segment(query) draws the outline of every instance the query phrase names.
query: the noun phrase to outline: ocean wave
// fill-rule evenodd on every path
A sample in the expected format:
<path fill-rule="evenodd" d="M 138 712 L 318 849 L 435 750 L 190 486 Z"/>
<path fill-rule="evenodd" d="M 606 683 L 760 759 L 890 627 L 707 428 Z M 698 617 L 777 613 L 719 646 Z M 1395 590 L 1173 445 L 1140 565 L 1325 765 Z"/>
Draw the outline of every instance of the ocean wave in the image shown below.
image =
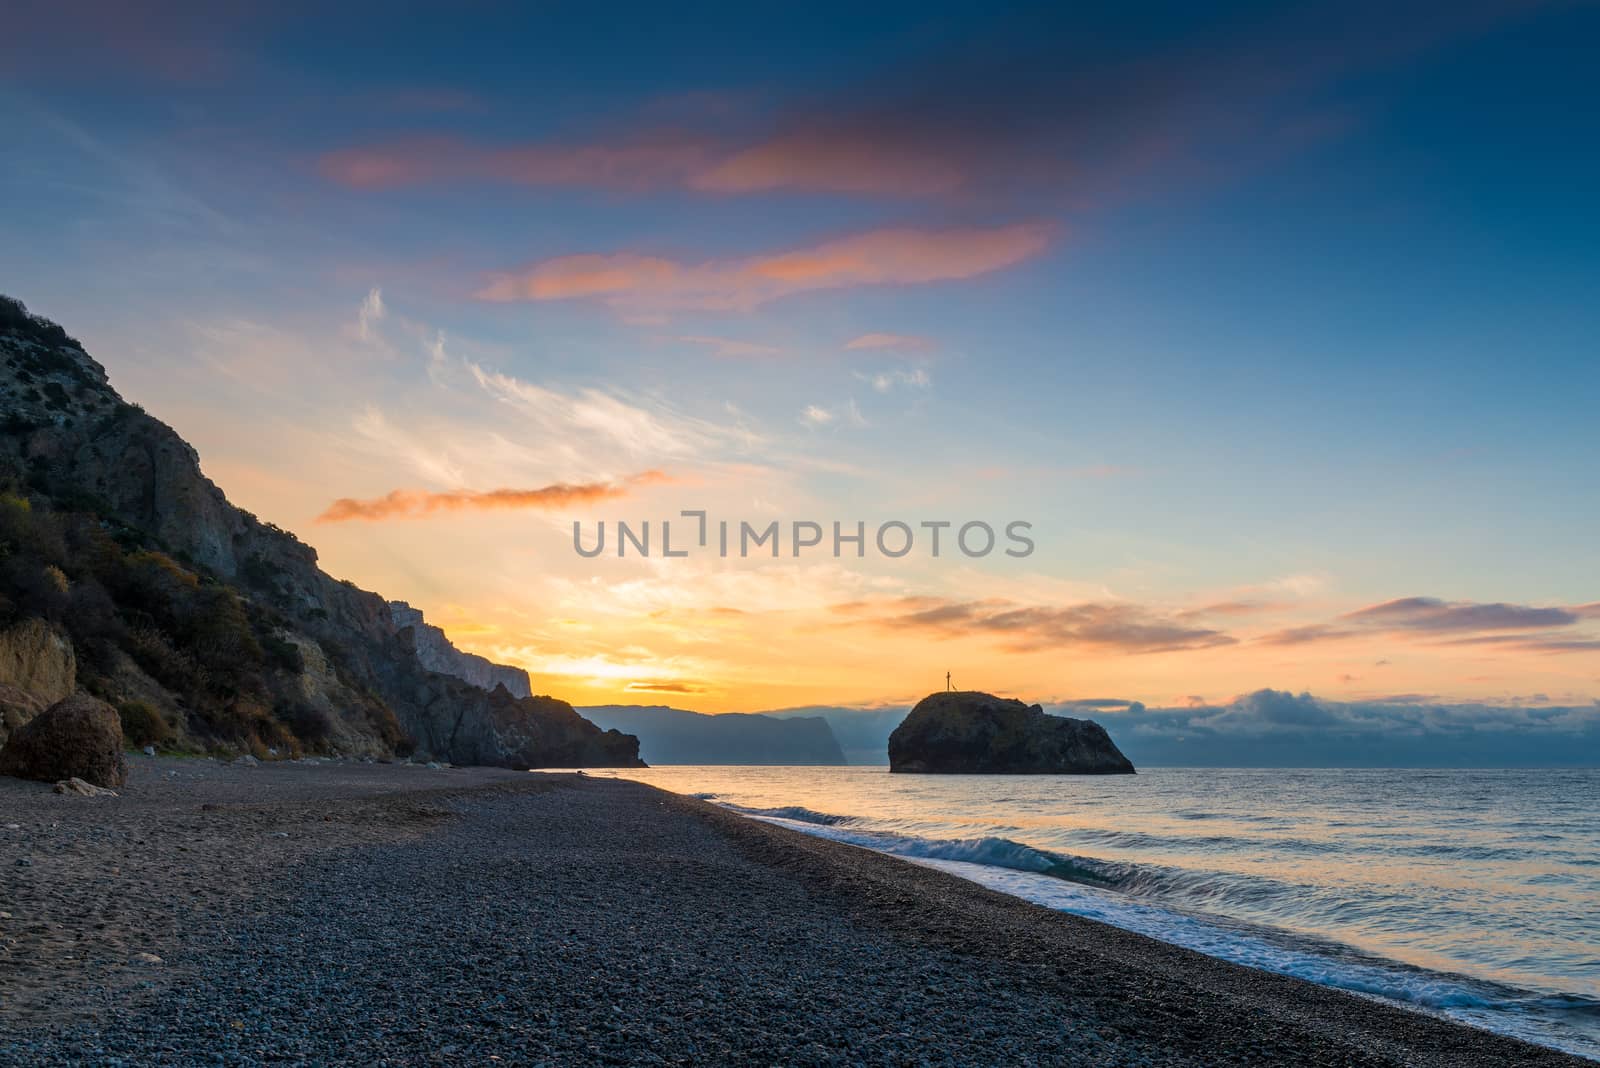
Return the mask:
<path fill-rule="evenodd" d="M 1151 904 L 1172 906 L 1220 917 L 1243 913 L 1265 923 L 1283 923 L 1292 927 L 1311 917 L 1330 925 L 1345 925 L 1393 913 L 1395 903 L 1387 900 L 1354 900 L 1322 887 L 1286 882 L 1268 876 L 1173 866 L 1155 863 L 1117 861 L 1036 847 L 999 835 L 946 837 L 917 833 L 923 826 L 904 819 L 883 821 L 817 811 L 801 806 L 759 808 L 726 804 L 740 813 L 907 859 L 957 862 L 990 868 L 1028 873 L 1115 892 Z"/>
<path fill-rule="evenodd" d="M 772 808 L 755 808 L 736 805 L 730 803 L 725 806 L 746 815 L 772 819 L 778 819 L 822 826 L 831 826 L 851 822 L 852 817 L 821 812 L 800 806 L 784 806 Z"/>
<path fill-rule="evenodd" d="M 811 825 L 810 833 L 865 846 L 945 870 L 994 889 L 1061 911 L 1076 914 L 1228 961 L 1407 1006 L 1451 1016 L 1571 1052 L 1589 1055 L 1592 1048 L 1582 1036 L 1591 1027 L 1580 1022 L 1600 1012 L 1600 1003 L 1579 995 L 1545 996 L 1494 983 L 1425 970 L 1286 931 L 1185 912 L 1127 893 L 1128 873 L 1117 876 L 1110 864 L 1081 857 L 1067 863 L 1055 855 L 1003 839 L 898 842 L 875 840 L 873 835 Z"/>
<path fill-rule="evenodd" d="M 1248 807 L 1255 794 L 1210 796 L 1210 776 L 1150 783 L 1165 789 L 1124 811 L 1124 803 L 1041 790 L 1029 781 L 990 791 L 982 783 L 960 790 L 891 790 L 864 775 L 831 788 L 778 793 L 764 777 L 757 791 L 726 790 L 714 800 L 746 815 L 935 867 L 1011 894 L 1234 962 L 1409 1006 L 1591 1057 L 1600 1051 L 1600 988 L 1596 988 L 1582 912 L 1587 878 L 1600 864 L 1592 825 L 1557 804 L 1530 805 L 1540 818 L 1490 820 L 1452 805 L 1415 811 L 1379 809 L 1359 784 L 1328 776 L 1329 797 L 1290 798 L 1275 815 Z"/>
<path fill-rule="evenodd" d="M 795 828 L 818 834 L 820 828 L 828 828 L 825 837 L 903 857 L 952 861 L 1040 874 L 1103 886 L 1114 885 L 1119 879 L 1117 869 L 1125 867 L 1038 849 L 1003 837 L 989 836 L 957 839 L 921 837 L 878 830 L 856 829 L 849 825 L 859 822 L 853 817 L 818 812 L 798 806 L 760 809 L 729 805 L 732 809 L 757 818 L 780 823 L 805 825 Z"/>

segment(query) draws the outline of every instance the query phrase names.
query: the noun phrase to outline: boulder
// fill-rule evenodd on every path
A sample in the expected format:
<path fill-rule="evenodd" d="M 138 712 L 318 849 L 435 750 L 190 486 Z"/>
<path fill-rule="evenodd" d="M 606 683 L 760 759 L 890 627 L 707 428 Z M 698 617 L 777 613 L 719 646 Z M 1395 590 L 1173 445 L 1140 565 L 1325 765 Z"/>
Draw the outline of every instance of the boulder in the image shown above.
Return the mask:
<path fill-rule="evenodd" d="M 933 693 L 919 702 L 888 739 L 890 772 L 973 774 L 1130 774 L 1136 771 L 1098 722 L 1048 715 L 1040 707 L 975 691 Z"/>
<path fill-rule="evenodd" d="M 79 778 L 97 786 L 109 788 L 124 785 L 128 771 L 123 751 L 123 737 L 117 712 L 109 705 L 86 694 L 75 694 L 47 708 L 14 733 L 0 751 L 0 774 L 48 782 Z"/>

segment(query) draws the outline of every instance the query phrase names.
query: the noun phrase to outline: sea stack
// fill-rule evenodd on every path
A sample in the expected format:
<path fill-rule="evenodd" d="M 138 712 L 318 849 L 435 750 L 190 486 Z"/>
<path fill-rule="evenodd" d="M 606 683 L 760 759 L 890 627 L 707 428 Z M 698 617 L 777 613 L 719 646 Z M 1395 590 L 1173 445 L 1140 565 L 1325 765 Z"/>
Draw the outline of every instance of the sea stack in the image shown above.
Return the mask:
<path fill-rule="evenodd" d="M 888 738 L 890 772 L 961 774 L 1133 774 L 1135 769 L 1100 724 L 1093 721 L 1048 715 L 1041 707 L 974 691 L 934 692 L 920 701 Z"/>

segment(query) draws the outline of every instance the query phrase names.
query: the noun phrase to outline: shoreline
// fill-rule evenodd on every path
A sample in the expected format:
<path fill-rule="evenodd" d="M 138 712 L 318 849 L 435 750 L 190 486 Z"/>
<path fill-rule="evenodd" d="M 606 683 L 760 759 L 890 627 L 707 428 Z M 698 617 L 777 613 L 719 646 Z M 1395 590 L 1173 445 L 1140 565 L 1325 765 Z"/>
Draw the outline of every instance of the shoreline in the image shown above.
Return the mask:
<path fill-rule="evenodd" d="M 1591 1061 L 1433 1016 L 1236 964 L 1024 901 L 932 868 L 748 818 L 709 803 L 632 781 L 565 774 L 329 762 L 244 768 L 201 761 L 139 759 L 122 798 L 62 798 L 43 785 L 0 778 L 0 912 L 0 1014 L 0 1061 L 44 1064 L 121 1059 L 251 1064 L 279 1058 L 410 1063 L 498 1056 L 505 1062 L 717 1063 L 751 1057 L 788 1062 L 1186 1064 L 1582 1065 Z"/>

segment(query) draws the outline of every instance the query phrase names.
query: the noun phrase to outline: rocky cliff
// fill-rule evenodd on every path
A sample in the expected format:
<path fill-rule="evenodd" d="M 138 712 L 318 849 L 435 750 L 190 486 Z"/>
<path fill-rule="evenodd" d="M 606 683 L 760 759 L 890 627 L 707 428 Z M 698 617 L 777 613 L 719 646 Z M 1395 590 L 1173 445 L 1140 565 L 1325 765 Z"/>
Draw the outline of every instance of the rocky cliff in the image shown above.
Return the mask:
<path fill-rule="evenodd" d="M 921 700 L 889 737 L 888 750 L 891 772 L 996 774 L 1131 774 L 1135 770 L 1101 725 L 1093 721 L 1054 716 L 1044 713 L 1041 707 L 974 691 L 936 692 Z"/>
<path fill-rule="evenodd" d="M 442 629 L 426 623 L 422 612 L 403 601 L 390 601 L 389 606 L 393 623 L 397 630 L 411 629 L 413 643 L 420 661 L 428 670 L 453 676 L 486 690 L 502 686 L 514 697 L 527 697 L 531 695 L 530 678 L 525 670 L 505 665 L 496 664 L 481 656 L 460 651 L 450 641 Z"/>
<path fill-rule="evenodd" d="M 442 760 L 510 765 L 637 764 L 637 740 L 590 725 L 562 701 L 528 696 L 526 678 L 491 676 L 491 689 L 430 668 L 433 653 L 419 650 L 417 625 L 399 626 L 386 599 L 323 573 L 314 550 L 295 536 L 234 506 L 202 472 L 196 451 L 167 426 L 117 395 L 101 366 L 57 325 L 29 315 L 18 302 L 0 297 L 0 603 L 0 626 L 35 617 L 65 630 L 76 648 L 79 683 L 115 704 L 146 706 L 181 744 L 257 749 L 289 747 L 377 755 L 421 749 Z"/>

